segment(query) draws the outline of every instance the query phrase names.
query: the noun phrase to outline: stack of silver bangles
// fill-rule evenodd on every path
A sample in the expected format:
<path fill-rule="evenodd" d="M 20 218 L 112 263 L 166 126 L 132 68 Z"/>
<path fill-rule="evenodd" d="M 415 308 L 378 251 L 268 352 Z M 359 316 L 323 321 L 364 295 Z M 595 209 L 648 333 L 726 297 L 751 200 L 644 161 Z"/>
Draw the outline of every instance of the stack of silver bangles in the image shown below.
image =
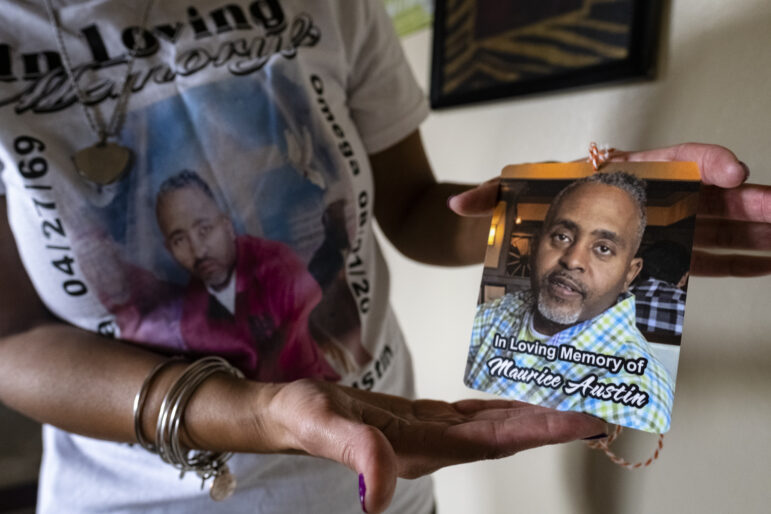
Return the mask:
<path fill-rule="evenodd" d="M 201 488 L 209 478 L 214 478 L 210 491 L 211 498 L 218 501 L 228 498 L 236 488 L 236 479 L 230 472 L 226 463 L 233 454 L 201 450 L 191 450 L 183 447 L 180 442 L 179 433 L 187 403 L 200 384 L 215 373 L 225 372 L 242 379 L 244 374 L 221 357 L 209 356 L 193 362 L 173 384 L 163 399 L 157 420 L 155 446 L 150 443 L 143 437 L 141 429 L 141 414 L 149 387 L 154 377 L 164 367 L 176 359 L 163 361 L 150 371 L 135 398 L 134 405 L 134 418 L 136 438 L 140 445 L 148 451 L 159 454 L 162 460 L 180 470 L 180 479 L 188 471 L 193 471 L 202 479 Z"/>

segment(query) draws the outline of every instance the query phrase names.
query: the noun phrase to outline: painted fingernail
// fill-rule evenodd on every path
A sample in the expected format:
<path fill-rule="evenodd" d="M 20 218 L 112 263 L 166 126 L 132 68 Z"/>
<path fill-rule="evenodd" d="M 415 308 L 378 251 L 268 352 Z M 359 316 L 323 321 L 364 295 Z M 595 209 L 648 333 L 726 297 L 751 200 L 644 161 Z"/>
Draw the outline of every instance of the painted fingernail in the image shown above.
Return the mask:
<path fill-rule="evenodd" d="M 366 487 L 365 480 L 363 474 L 359 474 L 359 497 L 362 510 L 365 514 L 368 512 L 365 505 Z"/>
<path fill-rule="evenodd" d="M 594 440 L 604 438 L 608 437 L 606 433 L 602 433 L 597 435 L 585 438 L 582 440 Z"/>
<path fill-rule="evenodd" d="M 743 167 L 745 174 L 745 181 L 750 175 L 750 171 L 748 167 L 744 162 L 740 161 L 739 160 L 739 164 Z"/>

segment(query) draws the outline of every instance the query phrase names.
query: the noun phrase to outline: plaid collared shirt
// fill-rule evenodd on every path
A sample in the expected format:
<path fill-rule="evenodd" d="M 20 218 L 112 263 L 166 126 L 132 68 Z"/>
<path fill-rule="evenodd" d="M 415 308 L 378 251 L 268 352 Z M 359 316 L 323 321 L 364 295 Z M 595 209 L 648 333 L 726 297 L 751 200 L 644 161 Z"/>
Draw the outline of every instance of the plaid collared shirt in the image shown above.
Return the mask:
<path fill-rule="evenodd" d="M 647 332 L 662 332 L 677 335 L 682 335 L 686 298 L 686 292 L 673 284 L 650 277 L 632 288 L 632 291 L 636 298 L 636 321 L 640 330 Z"/>
<path fill-rule="evenodd" d="M 674 390 L 672 380 L 665 368 L 652 356 L 643 337 L 635 326 L 635 311 L 634 296 L 627 293 L 613 306 L 595 318 L 577 324 L 550 337 L 535 335 L 530 323 L 535 302 L 530 291 L 521 291 L 478 306 L 473 328 L 465 379 L 469 387 L 501 396 L 557 409 L 584 412 L 597 416 L 611 423 L 656 433 L 664 433 L 669 429 Z M 634 367 L 643 364 L 643 358 L 646 365 L 642 375 L 634 373 Z"/>

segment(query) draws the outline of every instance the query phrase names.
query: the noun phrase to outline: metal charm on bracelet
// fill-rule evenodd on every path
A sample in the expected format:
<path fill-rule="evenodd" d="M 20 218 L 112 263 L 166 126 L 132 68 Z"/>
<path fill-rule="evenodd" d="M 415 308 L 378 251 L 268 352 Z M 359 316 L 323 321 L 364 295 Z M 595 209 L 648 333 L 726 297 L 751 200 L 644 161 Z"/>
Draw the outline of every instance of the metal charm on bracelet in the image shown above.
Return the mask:
<path fill-rule="evenodd" d="M 156 442 L 158 453 L 163 460 L 181 471 L 180 478 L 188 471 L 194 471 L 202 480 L 201 488 L 209 478 L 214 478 L 210 490 L 211 498 L 218 501 L 226 499 L 235 491 L 236 479 L 230 472 L 226 462 L 233 454 L 201 450 L 190 450 L 182 446 L 179 437 L 179 432 L 182 425 L 184 412 L 189 400 L 201 383 L 215 373 L 226 372 L 243 379 L 243 374 L 221 357 L 212 356 L 200 359 L 191 364 L 170 388 L 163 400 L 158 418 L 156 430 Z"/>

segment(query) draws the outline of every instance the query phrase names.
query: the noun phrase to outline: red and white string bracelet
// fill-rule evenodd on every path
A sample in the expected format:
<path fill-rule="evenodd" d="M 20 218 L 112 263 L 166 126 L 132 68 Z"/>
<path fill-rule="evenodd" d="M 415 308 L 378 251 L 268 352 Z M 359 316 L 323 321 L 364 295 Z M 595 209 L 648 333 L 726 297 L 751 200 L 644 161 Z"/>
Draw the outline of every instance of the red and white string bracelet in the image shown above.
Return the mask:
<path fill-rule="evenodd" d="M 591 142 L 589 148 L 589 156 L 587 161 L 591 163 L 595 171 L 598 171 L 602 164 L 609 160 L 615 149 L 603 144 L 600 148 L 595 142 Z"/>

